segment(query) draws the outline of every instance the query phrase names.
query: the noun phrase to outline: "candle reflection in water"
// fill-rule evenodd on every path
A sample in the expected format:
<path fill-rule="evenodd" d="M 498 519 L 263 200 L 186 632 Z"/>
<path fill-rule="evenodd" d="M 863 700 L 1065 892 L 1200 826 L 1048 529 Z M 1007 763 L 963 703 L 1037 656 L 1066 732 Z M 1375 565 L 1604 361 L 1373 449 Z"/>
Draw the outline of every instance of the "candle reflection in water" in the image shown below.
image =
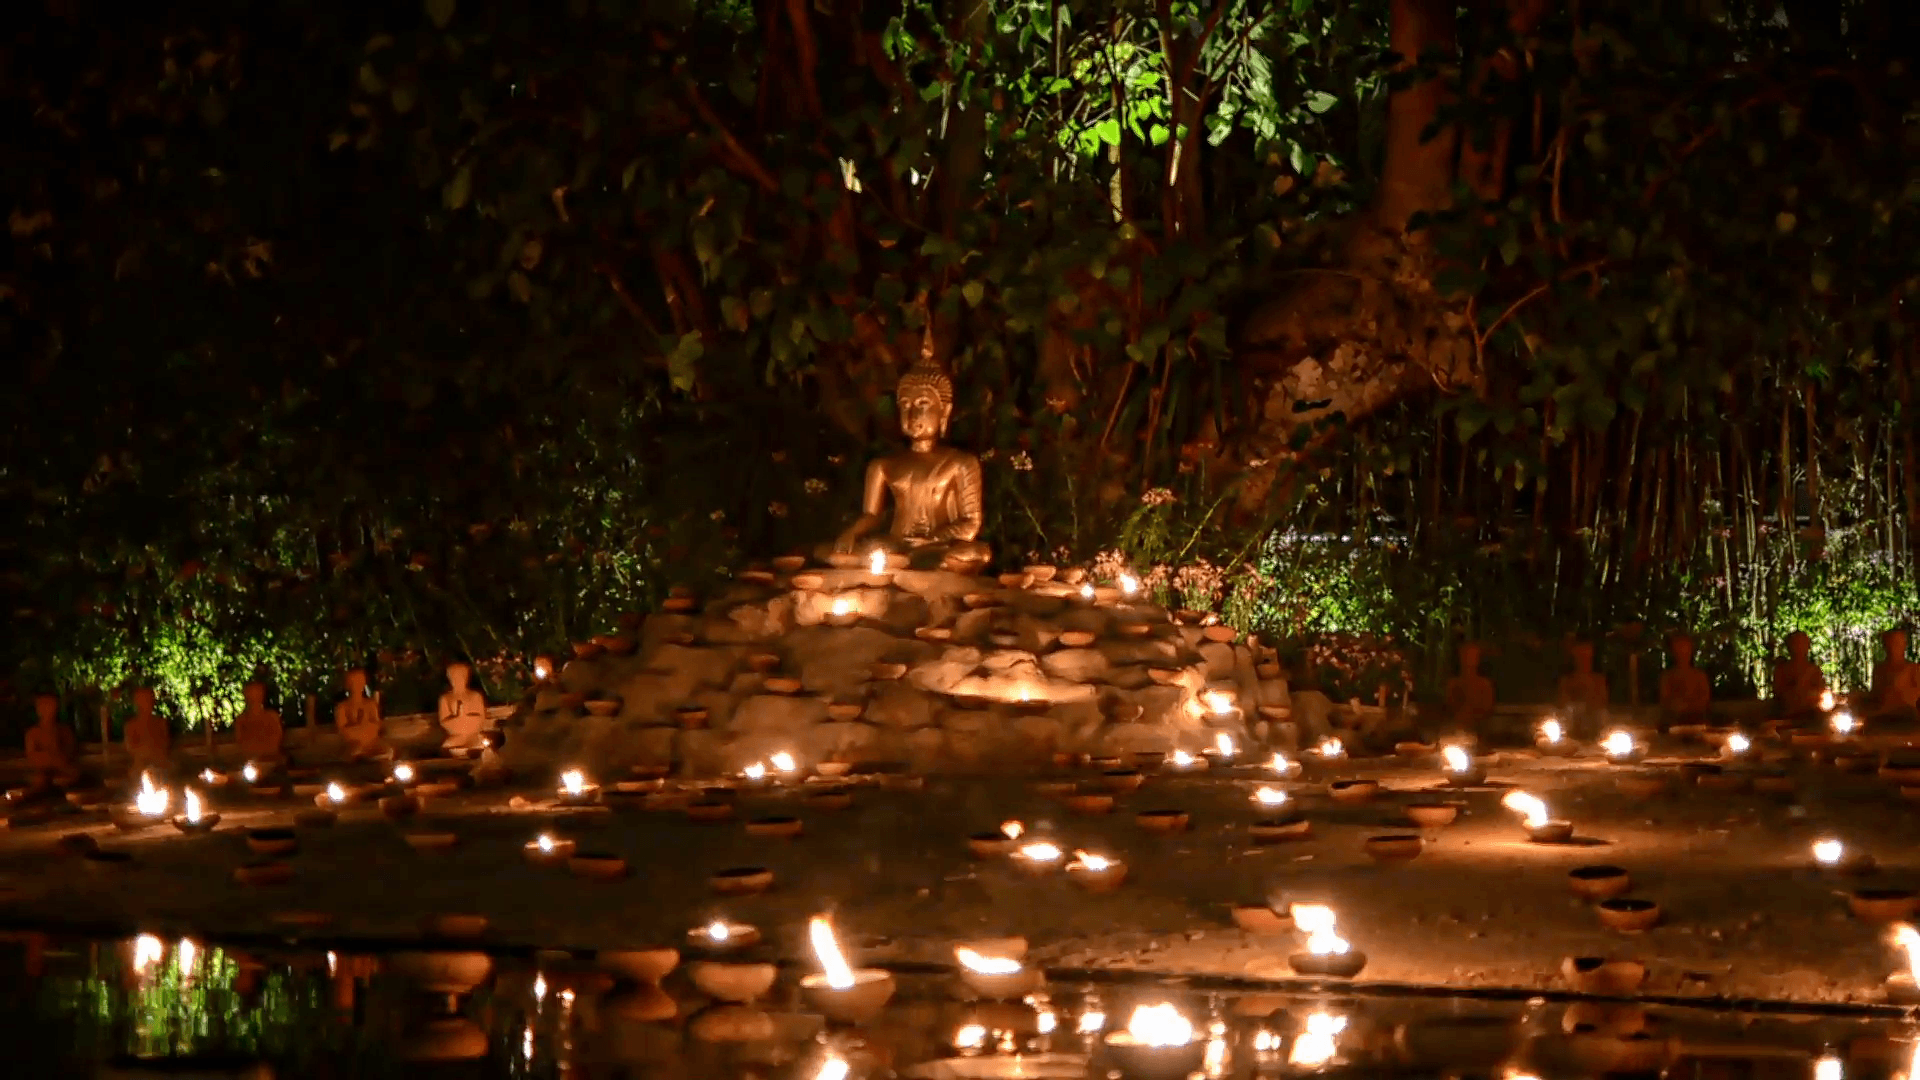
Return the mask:
<path fill-rule="evenodd" d="M 1305 1030 L 1296 1036 L 1288 1055 L 1288 1064 L 1297 1067 L 1319 1067 L 1334 1059 L 1338 1052 L 1337 1037 L 1347 1026 L 1347 1017 L 1316 1011 L 1306 1018 Z"/>

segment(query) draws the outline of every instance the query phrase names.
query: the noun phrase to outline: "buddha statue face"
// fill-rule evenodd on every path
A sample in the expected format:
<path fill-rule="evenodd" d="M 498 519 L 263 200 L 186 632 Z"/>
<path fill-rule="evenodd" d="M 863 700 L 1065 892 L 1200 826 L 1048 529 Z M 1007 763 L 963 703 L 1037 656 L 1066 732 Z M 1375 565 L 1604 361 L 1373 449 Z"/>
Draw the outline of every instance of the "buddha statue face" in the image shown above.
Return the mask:
<path fill-rule="evenodd" d="M 1583 642 L 1577 642 L 1569 646 L 1569 651 L 1575 670 L 1583 673 L 1591 670 L 1593 657 L 1593 645 Z"/>
<path fill-rule="evenodd" d="M 265 695 L 265 687 L 261 682 L 251 681 L 243 686 L 243 699 L 248 708 L 257 709 L 263 707 Z"/>
<path fill-rule="evenodd" d="M 917 365 L 901 378 L 896 391 L 896 402 L 903 434 L 917 443 L 934 441 L 945 435 L 951 410 L 953 392 L 950 380 L 936 368 L 928 365 Z"/>
<path fill-rule="evenodd" d="M 446 675 L 450 685 L 456 691 L 466 690 L 470 676 L 470 668 L 466 663 L 456 662 L 448 665 L 446 669 Z"/>
<path fill-rule="evenodd" d="M 1807 660 L 1810 652 L 1810 637 L 1803 631 L 1794 631 L 1787 636 L 1786 643 L 1789 657 L 1795 661 L 1803 662 Z"/>
<path fill-rule="evenodd" d="M 1477 673 L 1482 654 L 1481 646 L 1474 643 L 1467 643 L 1460 646 L 1458 654 L 1461 672 L 1468 674 Z"/>
<path fill-rule="evenodd" d="M 367 674 L 361 669 L 351 669 L 345 673 L 344 681 L 349 697 L 358 697 L 363 695 L 367 685 Z"/>
<path fill-rule="evenodd" d="M 1685 635 L 1675 635 L 1670 642 L 1670 650 L 1675 660 L 1679 665 L 1684 666 L 1690 663 L 1695 653 L 1695 646 L 1693 640 Z"/>
<path fill-rule="evenodd" d="M 154 706 L 155 696 L 152 690 L 146 687 L 140 687 L 133 690 L 132 699 L 137 713 L 141 715 L 151 714 Z"/>
<path fill-rule="evenodd" d="M 1901 661 L 1906 659 L 1908 643 L 1908 634 L 1901 630 L 1891 630 L 1882 635 L 1882 641 L 1888 661 Z"/>
<path fill-rule="evenodd" d="M 40 722 L 44 724 L 52 723 L 57 713 L 58 699 L 54 694 L 41 694 L 36 696 L 34 703 L 36 715 Z"/>

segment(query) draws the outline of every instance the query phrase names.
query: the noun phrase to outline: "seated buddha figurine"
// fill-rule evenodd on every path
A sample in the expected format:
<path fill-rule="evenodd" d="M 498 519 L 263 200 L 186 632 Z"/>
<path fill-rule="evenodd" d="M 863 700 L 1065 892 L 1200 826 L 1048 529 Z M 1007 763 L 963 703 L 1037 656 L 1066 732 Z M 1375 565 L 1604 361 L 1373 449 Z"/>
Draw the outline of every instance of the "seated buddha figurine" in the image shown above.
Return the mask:
<path fill-rule="evenodd" d="M 1821 712 L 1820 698 L 1827 685 L 1821 668 L 1810 659 L 1810 638 L 1806 633 L 1796 630 L 1788 635 L 1786 641 L 1788 657 L 1776 664 L 1773 671 L 1772 684 L 1775 713 L 1779 716 L 1802 719 L 1811 718 Z"/>
<path fill-rule="evenodd" d="M 1868 706 L 1874 716 L 1911 716 L 1920 702 L 1920 666 L 1907 659 L 1908 634 L 1901 630 L 1890 630 L 1880 636 L 1886 657 L 1873 665 Z"/>
<path fill-rule="evenodd" d="M 138 687 L 133 692 L 135 715 L 126 721 L 123 734 L 124 744 L 131 758 L 132 772 L 136 774 L 148 769 L 164 770 L 169 762 L 171 750 L 171 736 L 167 721 L 154 713 L 155 695 L 149 687 Z"/>
<path fill-rule="evenodd" d="M 37 792 L 72 786 L 81 778 L 77 758 L 77 740 L 73 731 L 57 720 L 58 698 L 52 694 L 41 694 L 35 697 L 36 724 L 27 731 L 25 738 L 26 757 L 32 774 L 30 789 Z"/>
<path fill-rule="evenodd" d="M 1670 638 L 1669 647 L 1674 663 L 1662 674 L 1659 684 L 1659 703 L 1663 719 L 1670 725 L 1705 723 L 1711 704 L 1711 685 L 1707 674 L 1693 665 L 1696 644 L 1688 634 L 1680 633 Z"/>
<path fill-rule="evenodd" d="M 235 720 L 235 746 L 246 761 L 262 763 L 278 762 L 282 756 L 284 729 L 280 713 L 265 706 L 266 687 L 258 681 L 249 681 L 243 688 L 244 708 Z"/>
<path fill-rule="evenodd" d="M 452 751 L 467 752 L 479 750 L 481 743 L 480 735 L 486 723 L 486 704 L 483 694 L 470 686 L 471 668 L 465 663 L 456 661 L 447 665 L 445 670 L 450 690 L 439 697 L 437 713 L 441 726 L 448 733 L 442 747 Z"/>
<path fill-rule="evenodd" d="M 932 360 L 930 336 L 920 361 L 903 375 L 895 392 L 901 427 L 910 442 L 910 448 L 871 462 L 866 471 L 861 516 L 840 535 L 832 549 L 839 554 L 863 553 L 876 546 L 891 553 L 907 555 L 911 567 L 973 573 L 985 566 L 992 552 L 978 537 L 983 521 L 981 463 L 975 455 L 941 444 L 952 412 L 953 384 Z M 884 512 L 890 497 L 892 504 L 892 521 L 883 534 Z"/>
<path fill-rule="evenodd" d="M 1479 671 L 1482 649 L 1477 642 L 1462 643 L 1459 649 L 1459 673 L 1448 681 L 1445 688 L 1446 709 L 1450 720 L 1460 731 L 1481 732 L 1483 722 L 1491 716 L 1495 702 L 1494 688 L 1491 680 Z"/>
<path fill-rule="evenodd" d="M 385 756 L 389 751 L 383 739 L 383 725 L 378 697 L 367 693 L 367 676 L 363 669 L 351 669 L 345 675 L 347 697 L 336 706 L 335 715 L 336 728 L 343 741 L 350 761 Z"/>
<path fill-rule="evenodd" d="M 1594 646 L 1588 642 L 1576 641 L 1569 644 L 1568 651 L 1574 669 L 1559 679 L 1557 697 L 1560 708 L 1564 711 L 1576 733 L 1583 737 L 1593 736 L 1607 722 L 1610 705 L 1610 692 L 1605 675 L 1593 670 Z"/>

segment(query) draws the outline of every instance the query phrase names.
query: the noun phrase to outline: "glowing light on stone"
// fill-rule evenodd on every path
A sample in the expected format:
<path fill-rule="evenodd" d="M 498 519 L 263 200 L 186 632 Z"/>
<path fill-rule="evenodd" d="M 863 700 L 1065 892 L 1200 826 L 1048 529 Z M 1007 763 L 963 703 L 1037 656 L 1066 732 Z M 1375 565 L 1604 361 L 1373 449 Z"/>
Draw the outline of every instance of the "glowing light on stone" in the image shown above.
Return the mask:
<path fill-rule="evenodd" d="M 584 794 L 587 788 L 587 782 L 583 771 L 577 768 L 564 771 L 561 777 L 561 788 L 564 793 L 570 796 L 579 796 Z"/>
<path fill-rule="evenodd" d="M 1194 1025 L 1170 1002 L 1155 1005 L 1136 1007 L 1129 1020 L 1127 1034 L 1136 1045 L 1154 1047 L 1184 1047 L 1195 1041 Z"/>
<path fill-rule="evenodd" d="M 1812 846 L 1812 853 L 1814 860 L 1824 866 L 1835 866 L 1840 862 L 1845 853 L 1845 846 L 1840 840 L 1832 838 L 1823 838 L 1814 842 Z"/>
<path fill-rule="evenodd" d="M 869 555 L 869 569 L 872 574 L 879 575 L 885 572 L 887 564 L 887 557 L 884 549 L 876 547 Z"/>
<path fill-rule="evenodd" d="M 1129 597 L 1133 596 L 1139 591 L 1140 583 L 1136 577 L 1128 573 L 1121 573 L 1117 579 L 1117 583 L 1123 594 Z"/>
<path fill-rule="evenodd" d="M 415 772 L 412 766 L 406 763 L 401 763 L 396 765 L 393 771 L 393 779 L 400 784 L 408 784 L 413 782 L 415 778 Z"/>
<path fill-rule="evenodd" d="M 1551 744 L 1560 742 L 1564 736 L 1564 727 L 1559 720 L 1549 718 L 1541 723 L 1539 733 L 1542 740 Z"/>
<path fill-rule="evenodd" d="M 1602 744 L 1604 753 L 1611 758 L 1621 758 L 1629 756 L 1635 751 L 1636 745 L 1633 736 L 1627 731 L 1617 729 L 1607 734 Z"/>
<path fill-rule="evenodd" d="M 1725 746 L 1729 753 L 1735 755 L 1742 754 L 1749 750 L 1751 746 L 1750 738 L 1737 731 L 1730 734 L 1725 741 Z"/>
<path fill-rule="evenodd" d="M 770 756 L 769 762 L 773 769 L 785 773 L 795 772 L 798 767 L 796 760 L 789 752 L 781 751 Z"/>

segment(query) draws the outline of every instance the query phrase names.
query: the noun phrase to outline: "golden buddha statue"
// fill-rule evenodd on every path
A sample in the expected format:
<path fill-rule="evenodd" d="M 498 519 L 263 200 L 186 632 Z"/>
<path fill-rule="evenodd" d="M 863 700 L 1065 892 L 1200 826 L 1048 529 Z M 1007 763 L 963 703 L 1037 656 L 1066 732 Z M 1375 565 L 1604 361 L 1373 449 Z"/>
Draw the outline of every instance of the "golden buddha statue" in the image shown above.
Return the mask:
<path fill-rule="evenodd" d="M 991 555 L 991 547 L 977 539 L 982 523 L 982 468 L 977 456 L 939 443 L 946 432 L 953 402 L 953 383 L 933 360 L 930 334 L 920 360 L 900 378 L 896 395 L 901 427 L 911 444 L 908 449 L 870 462 L 865 478 L 861 516 L 839 536 L 832 550 L 844 555 L 879 547 L 891 553 L 907 555 L 911 567 L 973 573 L 985 566 Z M 885 533 L 879 533 L 890 494 L 893 506 L 892 521 Z"/>

